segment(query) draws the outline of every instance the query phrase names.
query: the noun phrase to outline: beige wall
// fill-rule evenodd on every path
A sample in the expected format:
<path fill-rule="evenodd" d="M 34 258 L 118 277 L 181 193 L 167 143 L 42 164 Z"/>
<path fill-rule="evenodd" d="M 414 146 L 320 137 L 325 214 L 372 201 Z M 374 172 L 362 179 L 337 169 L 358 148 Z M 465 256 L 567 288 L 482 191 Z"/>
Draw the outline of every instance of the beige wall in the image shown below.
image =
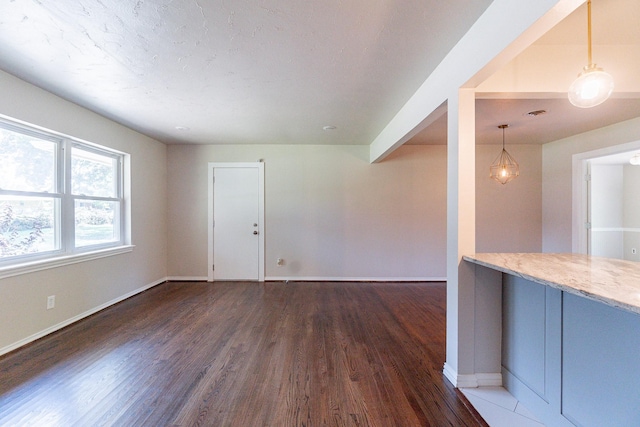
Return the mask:
<path fill-rule="evenodd" d="M 131 157 L 131 190 L 132 242 L 135 246 L 132 252 L 114 256 L 7 278 L 0 281 L 0 353 L 22 341 L 166 277 L 166 146 L 109 120 L 0 71 L 0 114 L 129 153 Z M 56 295 L 56 307 L 52 310 L 46 310 L 47 295 Z"/>
<path fill-rule="evenodd" d="M 572 252 L 572 169 L 573 155 L 613 146 L 635 142 L 640 140 L 640 117 L 610 126 L 553 142 L 544 145 L 542 153 L 543 175 L 542 185 L 543 195 L 542 205 L 543 209 L 543 252 Z"/>
<path fill-rule="evenodd" d="M 0 71 L 0 114 L 8 116 L 129 153 L 132 165 L 132 242 L 136 245 L 133 252 L 0 280 L 0 323 L 11 327 L 0 329 L 0 351 L 167 277 L 207 277 L 207 162 L 243 162 L 264 159 L 266 174 L 266 278 L 411 279 L 440 279 L 446 275 L 446 146 L 404 146 L 377 165 L 368 163 L 368 146 L 250 146 L 166 146 Z M 483 251 L 537 251 L 540 239 L 540 147 L 512 145 L 511 151 L 521 164 L 521 177 L 504 187 L 488 179 L 485 170 L 496 155 L 496 146 L 477 146 L 477 247 Z M 56 309 L 46 311 L 46 296 L 56 294 Z M 277 267 L 274 261 L 280 257 L 285 259 L 285 267 Z"/>
<path fill-rule="evenodd" d="M 379 165 L 368 163 L 368 146 L 306 146 L 302 145 L 230 146 L 169 146 L 169 276 L 207 277 L 207 162 L 226 162 L 265 161 L 265 200 L 266 278 L 297 278 L 380 279 L 441 278 L 445 276 L 446 201 L 446 146 L 403 147 Z M 285 266 L 276 267 L 276 258 L 284 258 Z"/>
<path fill-rule="evenodd" d="M 207 277 L 207 162 L 228 162 L 265 161 L 266 278 L 301 278 L 374 279 L 441 278 L 446 275 L 446 146 L 403 146 L 378 165 L 367 162 L 368 146 L 182 146 L 168 146 L 169 176 L 169 277 Z M 541 251 L 541 146 L 515 145 L 510 149 L 521 165 L 521 176 L 504 187 L 488 178 L 488 167 L 500 150 L 495 146 L 477 146 L 477 245 L 481 251 Z M 276 267 L 276 258 L 285 259 L 285 267 Z"/>
<path fill-rule="evenodd" d="M 542 245 L 542 185 L 542 149 L 541 145 L 514 144 L 506 147 L 508 152 L 515 158 L 520 167 L 520 174 L 518 178 L 504 185 L 489 178 L 489 166 L 500 153 L 501 147 L 494 145 L 477 145 L 476 150 L 476 252 L 540 252 Z"/>

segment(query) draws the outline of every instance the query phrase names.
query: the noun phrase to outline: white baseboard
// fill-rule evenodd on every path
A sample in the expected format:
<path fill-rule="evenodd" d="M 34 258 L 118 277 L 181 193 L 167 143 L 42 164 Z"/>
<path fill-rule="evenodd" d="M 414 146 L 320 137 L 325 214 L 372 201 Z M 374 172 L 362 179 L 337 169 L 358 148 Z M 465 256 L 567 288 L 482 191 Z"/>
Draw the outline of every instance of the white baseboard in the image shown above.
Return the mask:
<path fill-rule="evenodd" d="M 449 364 L 445 362 L 443 370 L 443 373 L 445 377 L 453 386 L 457 387 L 461 387 L 459 384 L 459 375 L 458 375 L 456 370 L 452 368 Z"/>
<path fill-rule="evenodd" d="M 501 387 L 503 384 L 502 379 L 502 375 L 499 373 L 476 373 L 478 387 Z"/>
<path fill-rule="evenodd" d="M 207 276 L 170 276 L 165 279 L 168 281 L 198 281 L 204 281 L 206 282 L 208 280 Z"/>
<path fill-rule="evenodd" d="M 301 277 L 295 276 L 271 276 L 265 277 L 265 281 L 284 281 L 313 282 L 442 282 L 446 281 L 446 277 L 360 277 L 335 277 L 305 276 Z M 178 282 L 181 281 L 208 281 L 208 277 L 204 276 L 169 276 L 165 280 Z"/>
<path fill-rule="evenodd" d="M 47 335 L 89 316 L 126 299 L 169 280 L 165 277 L 142 287 L 127 293 L 114 299 L 68 319 L 27 337 L 2 348 L 0 348 L 0 356 L 10 352 Z"/>
<path fill-rule="evenodd" d="M 502 386 L 502 373 L 487 373 L 465 374 L 458 374 L 448 363 L 444 363 L 443 375 L 457 388 L 472 388 L 494 386 Z"/>
<path fill-rule="evenodd" d="M 271 276 L 265 277 L 265 281 L 291 281 L 314 282 L 322 282 L 326 281 L 337 282 L 441 282 L 446 281 L 446 277 L 332 277 L 310 276 L 304 276 L 300 277 L 296 276 Z"/>

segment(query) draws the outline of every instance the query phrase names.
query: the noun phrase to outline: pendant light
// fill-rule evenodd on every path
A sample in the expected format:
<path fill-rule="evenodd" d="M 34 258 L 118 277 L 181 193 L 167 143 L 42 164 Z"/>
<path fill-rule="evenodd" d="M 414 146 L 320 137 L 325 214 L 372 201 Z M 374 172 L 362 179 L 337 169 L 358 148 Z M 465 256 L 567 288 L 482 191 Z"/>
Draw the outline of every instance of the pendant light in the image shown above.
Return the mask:
<path fill-rule="evenodd" d="M 504 185 L 519 176 L 519 166 L 515 159 L 505 150 L 505 129 L 510 125 L 506 124 L 503 124 L 497 127 L 502 129 L 502 151 L 490 166 L 490 178 L 494 179 Z"/>
<path fill-rule="evenodd" d="M 589 108 L 600 104 L 606 100 L 612 93 L 614 86 L 613 78 L 601 68 L 597 67 L 592 61 L 591 21 L 591 0 L 587 0 L 588 18 L 588 63 L 569 88 L 568 97 L 570 101 L 574 106 L 582 108 Z"/>
<path fill-rule="evenodd" d="M 630 160 L 630 164 L 636 166 L 640 166 L 640 153 L 636 153 Z"/>

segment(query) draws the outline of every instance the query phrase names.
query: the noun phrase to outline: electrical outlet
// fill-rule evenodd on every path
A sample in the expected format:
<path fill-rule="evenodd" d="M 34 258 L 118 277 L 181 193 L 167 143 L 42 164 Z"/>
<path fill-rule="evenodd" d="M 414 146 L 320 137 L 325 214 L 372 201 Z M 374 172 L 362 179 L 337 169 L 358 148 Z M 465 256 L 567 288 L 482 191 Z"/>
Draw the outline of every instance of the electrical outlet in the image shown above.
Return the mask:
<path fill-rule="evenodd" d="M 52 295 L 47 297 L 47 310 L 52 309 L 55 307 L 55 295 Z"/>
<path fill-rule="evenodd" d="M 277 266 L 283 266 L 284 264 L 284 259 L 280 258 L 278 258 L 276 262 Z"/>
<path fill-rule="evenodd" d="M 636 248 L 632 248 L 631 251 L 631 252 L 634 256 L 637 252 L 637 249 Z"/>

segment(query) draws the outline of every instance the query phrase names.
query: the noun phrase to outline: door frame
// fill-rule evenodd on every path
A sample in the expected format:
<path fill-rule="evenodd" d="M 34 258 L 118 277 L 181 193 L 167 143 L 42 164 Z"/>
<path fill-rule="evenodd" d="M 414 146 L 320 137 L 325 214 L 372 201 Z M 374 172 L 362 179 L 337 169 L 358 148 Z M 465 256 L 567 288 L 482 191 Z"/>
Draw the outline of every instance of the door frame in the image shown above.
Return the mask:
<path fill-rule="evenodd" d="M 588 254 L 591 246 L 590 239 L 590 234 L 585 224 L 590 221 L 589 208 L 589 197 L 590 177 L 587 178 L 588 172 L 588 161 L 600 157 L 634 151 L 640 150 L 640 140 L 627 143 L 619 144 L 590 151 L 574 154 L 572 158 L 572 253 Z"/>
<path fill-rule="evenodd" d="M 259 264 L 258 273 L 258 281 L 264 282 L 265 278 L 265 219 L 264 170 L 264 161 L 258 162 L 208 162 L 208 256 L 207 279 L 210 283 L 214 281 L 214 273 L 213 269 L 214 257 L 214 213 L 213 209 L 214 193 L 214 187 L 213 183 L 214 175 L 215 168 L 258 168 L 259 191 L 258 198 L 259 211 L 258 260 Z"/>

